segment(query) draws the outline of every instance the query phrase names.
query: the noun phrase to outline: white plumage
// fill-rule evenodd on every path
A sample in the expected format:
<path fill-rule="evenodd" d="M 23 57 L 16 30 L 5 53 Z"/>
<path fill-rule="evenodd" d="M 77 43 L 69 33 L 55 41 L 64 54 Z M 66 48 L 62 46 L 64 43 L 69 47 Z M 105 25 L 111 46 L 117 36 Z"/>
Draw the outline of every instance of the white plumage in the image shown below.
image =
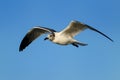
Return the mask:
<path fill-rule="evenodd" d="M 79 33 L 86 29 L 89 29 L 95 31 L 99 33 L 110 40 L 111 41 L 113 42 L 113 40 L 103 33 L 92 27 L 86 24 L 84 24 L 78 21 L 71 21 L 69 25 L 63 30 L 59 32 L 56 32 L 55 30 L 48 28 L 38 26 L 40 27 L 34 27 L 26 34 L 21 43 L 19 49 L 19 51 L 21 51 L 27 47 L 30 43 L 38 37 L 42 35 L 43 34 L 49 33 L 48 36 L 43 40 L 47 40 L 48 39 L 54 43 L 62 45 L 66 45 L 71 44 L 74 46 L 79 47 L 78 45 L 84 46 L 88 44 L 82 43 L 74 39 L 74 35 L 75 36 Z"/>

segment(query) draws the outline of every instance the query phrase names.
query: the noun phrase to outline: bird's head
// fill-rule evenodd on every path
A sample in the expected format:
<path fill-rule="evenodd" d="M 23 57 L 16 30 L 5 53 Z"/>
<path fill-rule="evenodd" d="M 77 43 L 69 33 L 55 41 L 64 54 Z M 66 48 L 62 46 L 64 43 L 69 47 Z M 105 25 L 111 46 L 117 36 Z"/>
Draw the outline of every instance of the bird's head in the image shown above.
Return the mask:
<path fill-rule="evenodd" d="M 53 34 L 49 34 L 44 40 L 48 40 L 49 39 L 51 41 L 53 41 L 55 36 Z"/>

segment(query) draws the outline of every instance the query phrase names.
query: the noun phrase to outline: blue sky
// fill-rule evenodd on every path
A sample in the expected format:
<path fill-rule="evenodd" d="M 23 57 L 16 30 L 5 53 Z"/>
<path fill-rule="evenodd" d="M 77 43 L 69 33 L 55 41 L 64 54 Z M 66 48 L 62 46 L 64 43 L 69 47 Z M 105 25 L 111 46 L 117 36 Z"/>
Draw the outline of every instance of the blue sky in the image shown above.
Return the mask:
<path fill-rule="evenodd" d="M 0 0 L 0 32 L 1 36 L 0 45 L 0 80 L 120 80 L 120 36 L 119 38 L 120 30 L 120 9 L 119 0 L 58 0 L 4 0 Z M 59 31 L 63 29 L 68 25 L 71 20 L 77 20 L 85 23 L 92 26 L 97 29 L 105 33 L 115 41 L 111 42 L 99 34 L 89 30 L 86 30 L 74 38 L 82 42 L 88 43 L 88 46 L 76 48 L 76 47 L 70 45 L 68 46 L 62 46 L 54 44 L 49 41 L 44 41 L 43 38 L 47 35 L 44 35 L 37 39 L 28 47 L 22 52 L 19 52 L 19 46 L 22 39 L 29 29 L 33 27 L 38 25 L 55 29 L 55 30 Z"/>

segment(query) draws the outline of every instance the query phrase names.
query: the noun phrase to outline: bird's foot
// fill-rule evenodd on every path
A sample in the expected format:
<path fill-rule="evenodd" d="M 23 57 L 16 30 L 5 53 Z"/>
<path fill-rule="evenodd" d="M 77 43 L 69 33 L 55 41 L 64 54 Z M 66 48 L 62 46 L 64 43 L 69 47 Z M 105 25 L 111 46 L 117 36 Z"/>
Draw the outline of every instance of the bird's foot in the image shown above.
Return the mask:
<path fill-rule="evenodd" d="M 89 45 L 84 43 L 79 42 L 75 42 L 73 43 L 72 44 L 72 45 L 78 48 L 80 46 L 78 45 L 84 46 Z"/>
<path fill-rule="evenodd" d="M 78 48 L 79 47 L 76 43 L 72 43 L 72 45 Z"/>

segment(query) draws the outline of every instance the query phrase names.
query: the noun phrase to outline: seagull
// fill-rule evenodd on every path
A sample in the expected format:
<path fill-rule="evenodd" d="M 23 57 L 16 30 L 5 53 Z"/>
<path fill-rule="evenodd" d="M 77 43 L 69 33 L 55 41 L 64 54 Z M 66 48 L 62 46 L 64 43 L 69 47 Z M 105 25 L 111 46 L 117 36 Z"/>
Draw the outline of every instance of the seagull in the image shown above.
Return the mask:
<path fill-rule="evenodd" d="M 19 49 L 19 51 L 23 51 L 30 43 L 40 36 L 44 34 L 48 34 L 48 36 L 43 40 L 49 40 L 53 42 L 54 43 L 61 45 L 68 45 L 70 44 L 76 47 L 79 47 L 79 45 L 84 46 L 88 45 L 85 43 L 80 42 L 74 39 L 75 36 L 81 32 L 87 29 L 93 30 L 93 31 L 97 32 L 102 35 L 108 39 L 113 42 L 113 40 L 109 37 L 103 33 L 96 29 L 88 25 L 75 20 L 74 20 L 72 21 L 71 21 L 69 25 L 64 29 L 62 31 L 58 32 L 56 30 L 44 27 L 39 26 L 35 27 L 34 27 L 30 30 L 28 32 L 25 36 L 21 42 Z"/>

